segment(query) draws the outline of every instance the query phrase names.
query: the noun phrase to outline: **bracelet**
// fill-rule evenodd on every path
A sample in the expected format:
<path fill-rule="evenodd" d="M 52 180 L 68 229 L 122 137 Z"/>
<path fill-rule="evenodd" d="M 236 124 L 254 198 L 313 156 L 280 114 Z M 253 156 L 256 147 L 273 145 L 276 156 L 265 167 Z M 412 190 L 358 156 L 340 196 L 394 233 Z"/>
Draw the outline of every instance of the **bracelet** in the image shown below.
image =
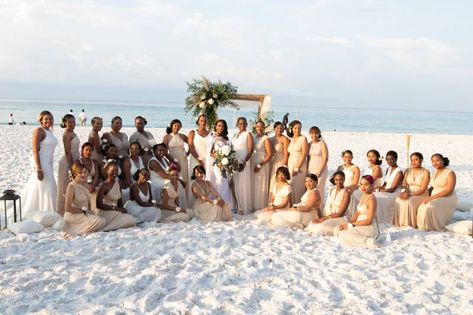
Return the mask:
<path fill-rule="evenodd" d="M 259 169 L 262 168 L 262 164 L 259 163 L 255 166 Z"/>
<path fill-rule="evenodd" d="M 219 200 L 218 199 L 214 199 L 216 200 L 213 200 L 213 204 L 216 205 L 217 205 Z"/>
<path fill-rule="evenodd" d="M 354 226 L 352 223 L 348 223 L 347 226 L 349 228 L 353 228 Z"/>

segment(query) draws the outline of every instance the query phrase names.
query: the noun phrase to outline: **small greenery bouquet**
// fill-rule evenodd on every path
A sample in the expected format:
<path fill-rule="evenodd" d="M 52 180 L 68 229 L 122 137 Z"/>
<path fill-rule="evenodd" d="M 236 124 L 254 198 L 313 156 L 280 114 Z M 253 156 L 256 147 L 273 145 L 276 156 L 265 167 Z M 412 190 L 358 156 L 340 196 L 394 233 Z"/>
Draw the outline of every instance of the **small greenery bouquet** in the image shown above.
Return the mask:
<path fill-rule="evenodd" d="M 224 178 L 231 178 L 233 174 L 237 171 L 238 167 L 238 162 L 236 158 L 234 148 L 230 145 L 225 145 L 215 151 L 216 155 L 216 158 L 213 164 L 219 168 L 221 173 Z"/>
<path fill-rule="evenodd" d="M 221 81 L 215 82 L 211 82 L 203 76 L 202 79 L 195 79 L 191 82 L 186 82 L 188 88 L 187 90 L 190 94 L 186 99 L 185 103 L 186 103 L 185 109 L 187 114 L 190 112 L 196 118 L 200 115 L 205 114 L 207 117 L 208 126 L 212 129 L 218 119 L 218 115 L 217 110 L 220 108 L 229 107 L 239 109 L 238 105 L 234 102 L 232 100 L 237 93 L 237 88 L 228 82 L 224 83 Z"/>

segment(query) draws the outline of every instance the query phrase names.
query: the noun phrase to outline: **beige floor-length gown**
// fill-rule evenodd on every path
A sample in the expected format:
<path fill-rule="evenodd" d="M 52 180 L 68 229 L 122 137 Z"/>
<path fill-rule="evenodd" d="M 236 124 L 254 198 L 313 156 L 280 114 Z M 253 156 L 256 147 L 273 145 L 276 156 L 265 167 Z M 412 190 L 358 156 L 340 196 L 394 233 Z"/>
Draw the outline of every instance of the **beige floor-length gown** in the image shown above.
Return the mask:
<path fill-rule="evenodd" d="M 297 139 L 292 138 L 289 145 L 288 149 L 289 153 L 288 168 L 291 175 L 292 199 L 293 203 L 298 202 L 301 198 L 305 191 L 305 178 L 307 174 L 307 161 L 306 156 L 302 156 L 302 146 L 306 145 L 305 136 L 300 135 Z M 299 169 L 299 172 L 292 176 L 293 172 L 296 167 L 300 162 L 300 160 L 304 161 Z"/>
<path fill-rule="evenodd" d="M 271 163 L 270 178 L 269 189 L 275 185 L 276 181 L 276 177 L 277 169 L 281 166 L 288 166 L 284 164 L 283 165 L 284 159 L 284 148 L 283 144 L 279 143 L 275 137 L 271 137 L 270 140 L 272 145 L 273 153 L 273 157 Z"/>
<path fill-rule="evenodd" d="M 179 134 L 170 134 L 171 138 L 168 144 L 169 150 L 169 154 L 180 164 L 180 169 L 179 176 L 183 179 L 186 184 L 186 192 L 190 191 L 189 186 L 190 186 L 189 181 L 189 168 L 187 156 L 185 148 L 185 141 L 181 138 Z"/>
<path fill-rule="evenodd" d="M 89 205 L 91 201 L 91 195 L 87 188 L 78 183 L 74 181 L 68 185 L 74 187 L 74 198 L 72 202 L 72 206 L 77 208 L 82 209 L 86 208 L 88 210 L 83 210 L 83 213 L 78 213 L 64 212 L 64 220 L 67 224 L 65 229 L 68 233 L 73 234 L 83 234 L 101 231 L 105 224 L 105 219 L 94 214 L 88 209 L 90 209 Z"/>
<path fill-rule="evenodd" d="M 57 194 L 56 211 L 63 216 L 65 207 L 65 195 L 67 187 L 70 182 L 69 174 L 70 166 L 68 163 L 65 153 L 61 158 L 58 167 Z M 80 159 L 80 141 L 78 136 L 75 133 L 74 136 L 71 140 L 71 147 L 72 163 Z"/>
<path fill-rule="evenodd" d="M 271 223 L 273 227 L 277 227 L 288 228 L 293 227 L 302 228 L 307 226 L 314 218 L 318 218 L 318 208 L 314 207 L 306 212 L 299 211 L 287 210 L 278 211 L 272 215 L 271 219 Z M 308 198 L 310 194 L 313 190 L 307 190 L 301 198 L 299 205 L 301 206 L 305 206 L 307 202 Z M 317 191 L 317 188 L 313 189 Z"/>
<path fill-rule="evenodd" d="M 347 216 L 343 216 L 341 217 L 328 219 L 321 223 L 309 223 L 306 230 L 310 233 L 314 235 L 318 235 L 333 236 L 333 229 L 342 223 L 347 222 Z M 324 209 L 324 216 L 326 216 L 337 213 L 341 210 L 340 209 L 346 189 L 343 188 L 337 192 L 337 188 L 335 187 L 330 190 L 327 198 Z M 348 210 L 344 213 L 348 216 Z"/>
<path fill-rule="evenodd" d="M 131 215 L 114 210 L 107 210 L 97 209 L 97 215 L 105 219 L 105 225 L 103 228 L 104 231 L 110 231 L 122 228 L 125 228 L 133 226 L 137 224 L 136 219 Z M 111 190 L 104 196 L 103 203 L 109 206 L 118 205 L 118 200 L 120 200 L 122 195 L 119 182 L 116 178 L 114 185 Z"/>
<path fill-rule="evenodd" d="M 272 193 L 274 197 L 273 202 L 274 205 L 281 205 L 286 197 L 292 192 L 292 187 L 288 184 L 285 185 L 279 189 L 278 190 L 277 184 L 274 184 L 272 188 Z M 268 211 L 264 210 L 264 212 L 262 209 L 255 212 L 255 218 L 256 216 L 258 222 L 264 222 L 269 223 L 273 214 L 277 212 L 275 211 Z M 278 209 L 278 211 L 286 210 L 290 208 L 290 204 L 291 202 L 290 199 L 286 207 L 281 209 Z"/>
<path fill-rule="evenodd" d="M 320 172 L 320 176 L 318 178 L 318 184 L 317 189 L 319 190 L 321 198 L 321 204 L 324 204 L 324 200 L 325 188 L 328 175 L 328 169 L 327 162 L 323 169 L 320 168 L 323 162 L 322 148 L 323 144 L 323 140 L 318 141 L 320 142 L 315 143 L 311 142 L 309 145 L 309 156 L 308 173 L 316 174 Z"/>
<path fill-rule="evenodd" d="M 187 209 L 187 199 L 185 190 L 180 182 L 178 182 L 178 187 L 177 192 L 174 187 L 170 181 L 164 185 L 163 190 L 166 190 L 168 197 L 168 205 L 172 207 L 176 207 L 178 206 L 182 209 Z M 165 223 L 168 222 L 177 222 L 182 221 L 186 222 L 192 219 L 192 213 L 178 212 L 167 210 L 161 209 L 162 216 L 159 222 Z M 178 197 L 179 205 L 177 205 L 175 201 Z"/>
<path fill-rule="evenodd" d="M 254 174 L 252 167 L 251 158 L 246 164 L 245 168 L 240 172 L 236 172 L 233 176 L 234 189 L 236 200 L 238 205 L 238 209 L 243 211 L 243 214 L 248 214 L 252 209 L 253 202 L 252 201 L 252 189 L 255 187 L 252 187 L 252 178 Z M 248 149 L 247 140 L 248 136 L 253 136 L 247 131 L 235 134 L 232 140 L 232 144 L 235 151 L 236 158 L 240 161 L 244 161 L 248 154 Z"/>
<path fill-rule="evenodd" d="M 413 196 L 409 196 L 408 199 L 403 200 L 398 196 L 395 201 L 394 213 L 393 218 L 393 225 L 400 227 L 405 226 L 409 226 L 417 228 L 417 216 L 418 208 L 422 201 L 429 195 L 427 190 L 421 195 Z M 408 192 L 412 193 L 419 190 L 422 184 L 423 179 L 424 175 L 424 169 L 422 168 L 418 174 L 415 178 L 410 168 L 406 170 L 405 176 L 407 176 Z"/>
<path fill-rule="evenodd" d="M 136 218 L 138 223 L 143 222 L 157 222 L 161 217 L 161 211 L 159 208 L 151 206 L 151 207 L 142 206 L 135 200 L 130 200 L 125 203 L 124 207 L 129 214 Z M 148 184 L 148 191 L 145 195 L 138 187 L 140 202 L 149 202 L 150 198 L 151 186 L 152 185 Z"/>
<path fill-rule="evenodd" d="M 266 163 L 261 167 L 257 173 L 254 170 L 257 164 L 261 163 L 264 159 L 266 155 L 265 142 L 268 138 L 266 135 L 260 137 L 256 136 L 254 138 L 254 151 L 251 160 L 251 171 L 253 172 L 252 195 L 252 209 L 256 210 L 264 208 L 268 203 L 269 192 L 270 174 L 270 163 Z"/>
<path fill-rule="evenodd" d="M 392 224 L 393 220 L 395 201 L 399 193 L 400 189 L 400 184 L 395 191 L 391 192 L 373 192 L 377 200 L 377 214 L 379 223 L 385 223 Z M 386 173 L 385 177 L 386 189 L 390 189 L 397 175 L 402 170 L 398 167 L 394 168 L 389 167 Z"/>
<path fill-rule="evenodd" d="M 441 231 L 451 220 L 453 216 L 457 202 L 457 196 L 454 190 L 450 195 L 432 200 L 426 204 L 422 204 L 418 207 L 417 220 L 417 225 L 419 229 L 424 230 Z M 445 169 L 440 175 L 436 176 L 438 171 L 435 170 L 429 184 L 433 189 L 431 195 L 434 195 L 442 191 L 446 190 L 448 175 L 453 171 L 449 169 Z"/>
<path fill-rule="evenodd" d="M 342 231 L 340 231 L 337 226 L 333 231 L 334 235 L 338 237 L 340 241 L 346 244 L 351 245 L 356 245 L 360 246 L 367 245 L 368 241 L 377 237 L 378 235 L 378 230 L 377 223 L 374 217 L 371 224 L 366 226 L 355 226 Z M 356 223 L 367 219 L 367 209 L 366 202 L 369 200 L 366 200 L 364 204 L 358 204 L 357 209 L 359 213 Z M 371 198 L 375 198 L 373 194 Z"/>
<path fill-rule="evenodd" d="M 194 206 L 195 215 L 200 221 L 206 222 L 231 221 L 232 217 L 229 205 L 227 203 L 222 207 L 218 205 L 204 201 L 200 199 L 196 199 Z M 216 193 L 211 187 L 211 185 L 208 181 L 204 181 L 202 184 L 194 180 L 193 186 L 197 187 L 200 191 L 202 195 L 204 195 L 208 197 Z"/>
<path fill-rule="evenodd" d="M 199 134 L 197 128 L 194 132 L 194 146 L 195 150 L 201 159 L 205 169 L 206 163 L 206 157 L 208 150 L 210 152 L 209 147 L 211 144 L 211 139 L 212 137 L 210 131 L 206 137 L 203 137 Z M 195 166 L 200 165 L 199 161 L 196 159 L 191 155 L 190 157 L 190 161 L 189 174 L 193 175 L 192 174 L 192 172 Z M 206 172 L 208 171 L 206 168 Z"/>
<path fill-rule="evenodd" d="M 354 183 L 355 175 L 354 170 L 356 166 L 357 165 L 352 165 L 346 169 L 343 164 L 342 166 L 338 168 L 341 169 L 345 175 L 345 177 L 344 186 L 347 187 L 351 186 L 355 184 L 358 185 L 358 183 Z M 356 190 L 351 193 L 351 195 L 350 202 L 348 208 L 348 216 L 350 217 L 355 213 L 357 205 L 359 201 L 359 192 L 358 194 Z"/>

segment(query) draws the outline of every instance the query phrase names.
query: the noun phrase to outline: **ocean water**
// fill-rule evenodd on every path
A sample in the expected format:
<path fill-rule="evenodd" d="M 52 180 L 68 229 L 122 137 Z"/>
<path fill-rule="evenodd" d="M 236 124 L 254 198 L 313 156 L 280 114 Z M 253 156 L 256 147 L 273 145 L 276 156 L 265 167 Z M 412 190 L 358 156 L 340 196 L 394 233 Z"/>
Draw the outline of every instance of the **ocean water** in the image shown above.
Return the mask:
<path fill-rule="evenodd" d="M 473 134 L 473 112 L 414 111 L 353 108 L 309 107 L 299 107 L 289 104 L 273 104 L 274 121 L 282 120 L 284 113 L 289 113 L 289 120 L 300 119 L 305 130 L 315 125 L 320 127 L 324 131 L 343 131 L 395 133 L 423 133 L 446 134 L 462 134 L 469 135 Z M 190 114 L 186 115 L 183 102 L 168 102 L 156 104 L 99 102 L 32 101 L 22 101 L 0 100 L 0 125 L 7 125 L 9 113 L 13 113 L 15 122 L 25 122 L 29 125 L 37 125 L 36 118 L 40 111 L 46 109 L 52 112 L 55 118 L 55 124 L 59 124 L 62 116 L 66 114 L 71 108 L 77 117 L 83 108 L 88 116 L 88 124 L 93 116 L 101 116 L 104 120 L 104 131 L 110 126 L 111 118 L 118 115 L 122 117 L 124 126 L 133 126 L 135 116 L 140 115 L 148 119 L 148 127 L 165 127 L 172 119 L 179 118 L 183 123 L 184 128 L 192 128 L 195 124 L 194 119 Z M 219 112 L 219 116 L 227 121 L 231 128 L 235 117 L 243 116 L 253 120 L 256 108 L 245 108 L 239 110 L 223 109 Z"/>

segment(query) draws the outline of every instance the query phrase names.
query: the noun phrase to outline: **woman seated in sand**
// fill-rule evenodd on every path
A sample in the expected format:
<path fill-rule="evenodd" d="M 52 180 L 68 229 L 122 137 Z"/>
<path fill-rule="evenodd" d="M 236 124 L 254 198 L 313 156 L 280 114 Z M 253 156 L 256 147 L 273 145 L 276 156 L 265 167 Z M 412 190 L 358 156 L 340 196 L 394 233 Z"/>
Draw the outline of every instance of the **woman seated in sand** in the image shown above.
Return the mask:
<path fill-rule="evenodd" d="M 335 187 L 330 190 L 324 209 L 324 216 L 318 218 L 314 218 L 307 227 L 307 231 L 315 235 L 333 236 L 333 229 L 343 223 L 348 222 L 348 208 L 351 196 L 347 189 L 344 187 L 345 175 L 342 171 L 336 171 L 332 176 L 330 181 Z"/>
<path fill-rule="evenodd" d="M 307 174 L 305 181 L 306 192 L 303 194 L 299 203 L 295 204 L 287 210 L 281 210 L 272 215 L 271 220 L 272 227 L 289 227 L 304 228 L 315 218 L 319 218 L 320 212 L 321 196 L 319 190 L 317 189 L 318 179 L 315 174 Z"/>
<path fill-rule="evenodd" d="M 438 153 L 431 156 L 432 165 L 435 169 L 430 181 L 430 186 L 432 189 L 431 195 L 425 198 L 422 203 L 418 208 L 417 219 L 417 225 L 419 229 L 426 230 L 441 231 L 449 223 L 453 216 L 457 202 L 457 196 L 455 192 L 456 176 L 452 170 L 447 168 L 449 164 L 449 159 Z"/>
<path fill-rule="evenodd" d="M 361 179 L 359 189 L 362 194 L 355 213 L 348 223 L 342 223 L 334 229 L 334 235 L 338 237 L 341 242 L 352 245 L 358 245 L 371 247 L 375 246 L 379 232 L 375 216 L 376 216 L 376 198 L 373 194 L 374 184 L 375 181 L 371 175 L 364 175 Z"/>
<path fill-rule="evenodd" d="M 73 163 L 71 169 L 73 180 L 68 186 L 66 190 L 65 201 L 65 209 L 64 220 L 67 224 L 65 230 L 71 234 L 83 234 L 101 231 L 105 224 L 105 219 L 95 215 L 91 212 L 90 207 L 91 195 L 88 188 L 87 180 L 89 173 L 85 165 L 78 161 Z"/>
<path fill-rule="evenodd" d="M 171 164 L 176 165 L 169 156 L 167 152 L 167 147 L 164 143 L 160 143 L 153 146 L 153 152 L 154 156 L 148 161 L 148 168 L 150 171 L 150 176 L 153 196 L 158 197 L 162 196 L 162 190 L 165 184 L 168 183 L 171 178 L 169 173 Z"/>
<path fill-rule="evenodd" d="M 174 163 L 169 168 L 169 175 L 170 179 L 164 186 L 162 190 L 161 208 L 162 216 L 159 222 L 171 222 L 184 221 L 186 222 L 192 219 L 191 209 L 187 209 L 187 203 L 186 192 L 179 178 L 179 172 L 177 167 Z"/>
<path fill-rule="evenodd" d="M 139 222 L 157 222 L 161 217 L 161 210 L 157 206 L 157 201 L 152 197 L 151 186 L 148 181 L 150 177 L 148 169 L 142 168 L 133 175 L 135 181 L 131 188 L 131 199 L 125 203 L 124 207 L 128 212 L 131 215 Z"/>
<path fill-rule="evenodd" d="M 269 198 L 269 202 L 268 206 L 262 209 L 255 212 L 255 216 L 258 222 L 270 222 L 272 216 L 276 211 L 285 210 L 289 209 L 292 196 L 292 191 L 291 187 L 288 182 L 291 177 L 288 168 L 285 166 L 280 166 L 276 172 L 276 181 L 271 189 Z"/>
<path fill-rule="evenodd" d="M 377 200 L 377 214 L 379 223 L 385 223 L 392 224 L 395 202 L 397 196 L 403 179 L 403 173 L 400 169 L 397 164 L 398 154 L 394 151 L 388 151 L 386 155 L 386 161 L 389 167 L 386 171 L 385 175 L 385 179 L 383 184 L 374 194 Z"/>
<path fill-rule="evenodd" d="M 353 158 L 353 154 L 351 150 L 346 150 L 342 152 L 342 156 L 344 163 L 337 168 L 337 171 L 342 171 L 345 175 L 344 188 L 352 195 L 348 209 L 348 215 L 352 216 L 356 209 L 356 206 L 359 200 L 356 198 L 357 194 L 352 194 L 357 191 L 360 178 L 360 170 L 358 166 L 352 163 Z"/>
<path fill-rule="evenodd" d="M 122 193 L 118 179 L 117 180 L 118 165 L 115 160 L 110 160 L 105 166 L 107 177 L 99 189 L 98 192 L 96 204 L 97 208 L 97 214 L 105 219 L 105 225 L 103 228 L 104 231 L 109 231 L 134 226 L 137 222 L 135 218 L 127 213 L 127 210 L 122 205 Z"/>
<path fill-rule="evenodd" d="M 139 142 L 131 142 L 130 146 L 128 159 L 123 161 L 123 165 L 126 181 L 130 186 L 135 182 L 134 177 L 137 171 L 142 170 L 140 169 L 146 168 L 142 158 L 143 150 Z"/>
<path fill-rule="evenodd" d="M 406 226 L 417 227 L 417 213 L 419 205 L 421 204 L 428 195 L 428 185 L 430 178 L 430 172 L 422 167 L 423 156 L 420 152 L 415 152 L 410 155 L 410 163 L 411 167 L 405 171 L 405 173 L 399 196 L 396 198 L 395 203 L 393 219 L 393 224 L 399 227 Z"/>
<path fill-rule="evenodd" d="M 81 148 L 81 156 L 79 160 L 86 168 L 88 171 L 88 175 L 87 179 L 88 189 L 90 193 L 94 193 L 98 186 L 101 180 L 100 175 L 98 162 L 92 158 L 94 150 L 94 146 L 89 142 L 85 142 Z"/>
<path fill-rule="evenodd" d="M 232 217 L 229 205 L 226 203 L 216 191 L 210 182 L 205 180 L 206 171 L 204 167 L 200 165 L 196 165 L 193 170 L 192 178 L 194 181 L 191 187 L 195 202 L 194 206 L 195 216 L 200 220 L 205 222 L 220 221 L 231 221 Z"/>

